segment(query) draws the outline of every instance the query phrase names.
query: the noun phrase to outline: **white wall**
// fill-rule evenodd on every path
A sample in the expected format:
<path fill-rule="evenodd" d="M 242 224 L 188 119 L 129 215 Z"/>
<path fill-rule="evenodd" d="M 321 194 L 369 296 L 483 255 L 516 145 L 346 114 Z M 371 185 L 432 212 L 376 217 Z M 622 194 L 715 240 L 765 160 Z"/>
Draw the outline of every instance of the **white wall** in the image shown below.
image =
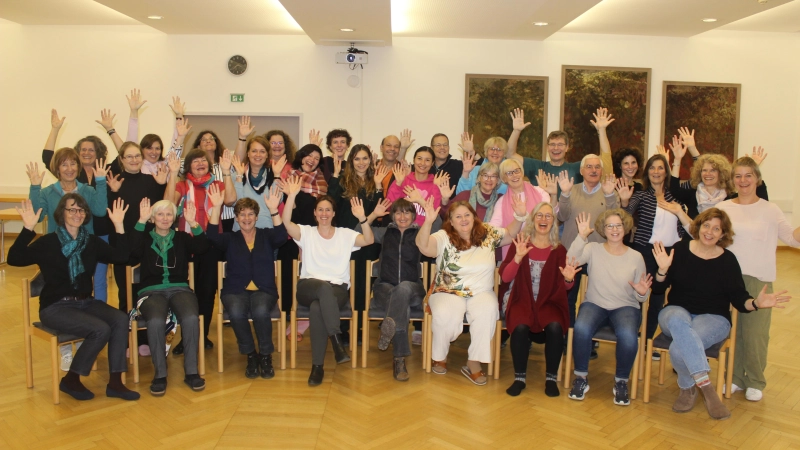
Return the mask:
<path fill-rule="evenodd" d="M 0 165 L 0 192 L 27 192 L 24 161 L 37 160 L 49 129 L 49 110 L 54 107 L 68 119 L 57 145 L 71 145 L 86 133 L 104 136 L 102 128 L 93 122 L 105 106 L 117 113 L 117 128 L 125 129 L 127 106 L 124 96 L 130 88 L 139 87 L 148 102 L 141 115 L 141 131 L 170 136 L 173 118 L 167 105 L 172 95 L 180 95 L 191 112 L 231 114 L 300 114 L 303 133 L 310 129 L 348 128 L 356 141 L 378 146 L 382 136 L 411 127 L 418 145 L 425 143 L 434 132 L 445 132 L 456 142 L 463 126 L 464 73 L 483 73 L 550 76 L 548 130 L 558 128 L 561 64 L 652 67 L 650 130 L 650 149 L 656 144 L 660 128 L 661 81 L 670 80 L 742 83 L 740 154 L 759 144 L 771 153 L 762 171 L 769 182 L 771 197 L 788 212 L 799 205 L 800 183 L 794 183 L 800 139 L 800 34 L 711 32 L 690 39 L 557 33 L 545 42 L 406 38 L 394 38 L 392 47 L 368 48 L 370 61 L 361 73 L 333 63 L 338 47 L 317 47 L 306 36 L 167 36 L 143 26 L 95 27 L 25 26 L 0 23 L 0 133 L 4 144 L 0 151 L 6 163 Z M 228 56 L 243 54 L 250 64 L 246 74 L 238 78 L 227 73 L 226 66 Z M 362 84 L 351 89 L 345 80 L 352 74 L 362 74 Z M 229 103 L 229 93 L 246 93 L 245 103 Z"/>

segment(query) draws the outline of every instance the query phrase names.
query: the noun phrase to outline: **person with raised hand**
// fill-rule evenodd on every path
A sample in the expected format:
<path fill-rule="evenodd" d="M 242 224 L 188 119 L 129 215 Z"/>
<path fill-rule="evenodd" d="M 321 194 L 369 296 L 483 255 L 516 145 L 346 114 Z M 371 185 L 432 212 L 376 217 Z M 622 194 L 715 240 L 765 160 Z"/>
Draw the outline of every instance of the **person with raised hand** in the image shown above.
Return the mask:
<path fill-rule="evenodd" d="M 450 154 L 450 149 L 449 138 L 444 133 L 437 133 L 432 136 L 430 145 L 434 152 L 435 156 L 432 171 L 436 174 L 445 173 L 449 175 L 451 186 L 457 186 L 464 171 L 462 160 L 456 159 Z M 467 154 L 464 150 L 464 141 L 462 140 L 461 149 L 462 147 L 462 158 Z M 465 133 L 461 137 L 469 139 L 469 135 Z M 409 145 L 414 142 L 412 140 Z"/>
<path fill-rule="evenodd" d="M 182 220 L 187 224 L 188 232 L 174 230 L 174 223 L 178 215 L 178 209 L 170 200 L 161 200 L 152 204 L 148 198 L 143 198 L 140 204 L 138 220 L 131 235 L 131 264 L 140 264 L 140 275 L 139 290 L 133 294 L 137 300 L 132 304 L 131 319 L 140 316 L 146 321 L 148 341 L 155 372 L 149 391 L 154 396 L 161 396 L 165 394 L 167 386 L 166 340 L 167 322 L 174 328 L 170 312 L 175 314 L 181 326 L 181 346 L 185 353 L 184 361 L 185 383 L 194 391 L 204 390 L 205 382 L 198 374 L 199 317 L 198 298 L 189 287 L 189 261 L 209 251 L 210 244 L 196 218 L 198 212 L 193 201 L 188 199 L 183 205 Z M 145 226 L 149 222 L 153 223 L 153 228 L 148 233 Z"/>
<path fill-rule="evenodd" d="M 511 283 L 507 291 L 501 294 L 501 309 L 505 318 L 507 329 L 511 331 L 511 351 L 515 375 L 513 383 L 506 391 L 508 395 L 517 396 L 526 388 L 526 375 L 531 342 L 544 344 L 546 375 L 544 392 L 550 398 L 560 395 L 557 384 L 558 372 L 565 341 L 564 336 L 570 325 L 567 302 L 567 291 L 572 287 L 577 273 L 581 271 L 574 260 L 567 260 L 567 250 L 559 243 L 556 217 L 552 205 L 542 201 L 529 214 L 522 231 L 512 243 L 514 251 L 509 251 L 499 269 L 503 283 Z"/>
<path fill-rule="evenodd" d="M 316 386 L 322 383 L 324 375 L 323 365 L 329 338 L 338 365 L 351 360 L 344 347 L 340 325 L 340 309 L 349 301 L 348 290 L 354 288 L 350 283 L 350 253 L 374 242 L 374 236 L 368 223 L 362 202 L 356 197 L 350 198 L 352 215 L 357 218 L 362 227 L 362 234 L 344 227 L 334 227 L 333 222 L 335 215 L 335 200 L 326 195 L 317 197 L 313 213 L 317 226 L 295 224 L 291 219 L 296 197 L 302 188 L 301 178 L 293 175 L 283 183 L 283 191 L 286 197 L 282 218 L 288 233 L 303 252 L 300 276 L 296 289 L 298 303 L 310 309 L 310 319 L 312 358 L 312 367 L 308 382 L 309 386 Z"/>
<path fill-rule="evenodd" d="M 497 136 L 491 137 L 486 140 L 484 144 L 484 156 L 481 160 L 474 150 L 473 137 L 469 133 L 465 132 L 462 136 L 461 148 L 463 153 L 463 172 L 457 184 L 456 193 L 470 190 L 478 182 L 477 177 L 480 165 L 491 163 L 497 164 L 499 166 L 506 158 L 508 144 L 504 138 Z M 506 191 L 507 187 L 505 183 L 501 183 L 497 191 L 503 195 Z M 466 159 L 473 160 L 467 164 Z"/>
<path fill-rule="evenodd" d="M 234 155 L 232 161 L 232 169 L 233 185 L 237 199 L 249 198 L 255 201 L 259 206 L 258 210 L 256 228 L 273 228 L 273 219 L 265 202 L 271 187 L 275 185 L 276 179 L 273 175 L 273 171 L 268 168 L 271 162 L 268 150 L 271 146 L 263 136 L 255 136 L 248 141 L 247 146 L 246 158 L 241 160 L 238 155 Z M 239 231 L 241 227 L 238 220 L 233 226 L 233 231 Z"/>
<path fill-rule="evenodd" d="M 435 183 L 436 176 L 430 173 L 435 157 L 435 152 L 430 147 L 424 146 L 417 149 L 414 154 L 413 173 L 409 167 L 404 161 L 396 165 L 394 170 L 395 182 L 391 184 L 385 198 L 391 201 L 406 197 L 406 188 L 410 187 L 418 190 L 422 195 L 423 200 L 429 197 L 434 198 L 434 203 L 437 209 L 441 204 L 442 199 L 440 189 Z M 425 212 L 419 204 L 415 207 L 417 211 L 415 222 L 421 226 L 425 219 Z"/>
<path fill-rule="evenodd" d="M 320 164 L 325 174 L 326 181 L 329 181 L 333 173 L 337 171 L 341 171 L 346 161 L 346 154 L 352 142 L 352 137 L 346 129 L 332 129 L 326 136 L 325 141 L 326 147 L 331 154 L 330 156 L 325 156 L 322 160 Z M 319 136 L 319 132 L 316 132 L 316 139 L 310 142 L 315 143 L 321 147 L 322 140 Z"/>
<path fill-rule="evenodd" d="M 527 212 L 524 201 L 518 198 L 512 198 L 513 219 L 506 228 L 498 228 L 482 221 L 468 202 L 464 201 L 450 204 L 448 216 L 441 230 L 431 234 L 431 229 L 439 210 L 434 199 L 429 197 L 424 204 L 425 215 L 423 224 L 414 239 L 422 254 L 428 257 L 436 257 L 436 274 L 429 302 L 433 317 L 432 370 L 437 374 L 445 374 L 450 343 L 458 338 L 462 332 L 465 314 L 470 327 L 471 343 L 468 352 L 467 364 L 461 368 L 461 373 L 476 385 L 486 385 L 487 378 L 480 364 L 491 362 L 490 342 L 494 334 L 499 312 L 497 297 L 494 292 L 495 250 L 510 244 L 519 231 Z"/>
<path fill-rule="evenodd" d="M 207 232 L 208 238 L 224 255 L 227 266 L 221 297 L 225 309 L 228 313 L 237 341 L 240 354 L 247 355 L 246 378 L 274 378 L 272 328 L 271 313 L 278 301 L 278 297 L 273 260 L 274 251 L 288 240 L 288 235 L 279 215 L 278 207 L 281 201 L 279 186 L 275 185 L 263 194 L 261 203 L 249 197 L 240 198 L 234 205 L 238 229 L 231 233 L 220 233 L 217 226 L 224 197 L 215 185 L 208 188 L 212 206 Z M 261 204 L 263 204 L 272 220 L 269 227 L 257 227 Z M 252 319 L 258 344 L 257 351 L 250 327 L 248 318 Z"/>
<path fill-rule="evenodd" d="M 638 336 L 641 320 L 640 304 L 646 299 L 653 278 L 647 274 L 644 260 L 641 254 L 626 246 L 623 241 L 625 235 L 633 225 L 633 218 L 623 210 L 618 208 L 605 211 L 599 215 L 592 228 L 590 223 L 591 214 L 580 213 L 576 218 L 578 235 L 571 244 L 567 256 L 576 259 L 576 265 L 588 264 L 588 287 L 574 324 L 573 350 L 575 369 L 575 377 L 569 398 L 582 401 L 589 390 L 588 372 L 593 336 L 599 328 L 608 325 L 613 327 L 617 339 L 616 348 L 616 368 L 613 391 L 615 404 L 624 406 L 630 403 L 628 382 L 638 349 Z M 589 242 L 588 237 L 596 231 L 606 242 Z"/>
<path fill-rule="evenodd" d="M 720 202 L 716 207 L 727 213 L 736 232 L 736 237 L 729 249 L 736 256 L 742 271 L 745 287 L 752 297 L 757 298 L 761 292 L 772 293 L 772 284 L 776 278 L 776 252 L 778 240 L 792 247 L 800 248 L 800 227 L 794 229 L 778 206 L 758 196 L 757 189 L 763 182 L 758 164 L 753 158 L 746 156 L 734 161 L 732 172 L 733 183 L 738 193 L 737 198 Z M 739 320 L 736 335 L 736 356 L 734 363 L 732 392 L 745 389 L 745 399 L 752 401 L 761 401 L 766 384 L 765 370 L 768 356 L 769 332 L 771 321 L 771 308 L 744 315 Z"/>
<path fill-rule="evenodd" d="M 500 184 L 500 171 L 499 166 L 493 163 L 489 163 L 481 166 L 478 173 L 478 182 L 468 191 L 463 191 L 452 197 L 452 186 L 447 194 L 440 188 L 442 195 L 442 207 L 439 214 L 444 221 L 447 217 L 449 204 L 463 201 L 467 201 L 482 221 L 487 222 L 491 220 L 496 203 L 503 195 L 498 192 L 498 188 Z M 465 160 L 465 163 L 473 161 L 471 158 Z"/>
<path fill-rule="evenodd" d="M 90 233 L 87 227 L 91 220 L 89 206 L 84 198 L 76 193 L 65 193 L 54 208 L 52 220 L 57 230 L 35 240 L 36 234 L 34 228 L 43 213 L 43 208 L 36 208 L 31 200 L 26 200 L 16 209 L 23 221 L 23 228 L 8 252 L 8 265 L 20 267 L 38 264 L 44 283 L 39 300 L 39 316 L 43 325 L 59 332 L 83 338 L 83 342 L 67 368 L 68 373 L 61 380 L 59 389 L 78 400 L 89 400 L 95 396 L 80 381 L 80 376 L 89 376 L 100 351 L 108 344 L 109 382 L 106 389 L 106 396 L 130 400 L 137 400 L 140 394 L 126 389 L 120 376 L 127 371 L 125 352 L 128 334 L 128 319 L 124 313 L 93 297 L 93 276 L 97 262 L 125 264 L 129 257 L 128 239 L 120 238 L 116 246 L 112 246 Z M 128 207 L 119 199 L 107 213 L 117 234 L 124 235 L 123 218 Z"/>

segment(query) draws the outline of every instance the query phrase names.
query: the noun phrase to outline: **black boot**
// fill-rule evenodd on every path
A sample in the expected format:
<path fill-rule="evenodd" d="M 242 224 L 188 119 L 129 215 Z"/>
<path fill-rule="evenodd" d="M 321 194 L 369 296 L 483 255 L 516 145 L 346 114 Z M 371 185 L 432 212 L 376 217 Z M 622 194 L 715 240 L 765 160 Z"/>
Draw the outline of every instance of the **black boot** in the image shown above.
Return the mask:
<path fill-rule="evenodd" d="M 324 371 L 322 365 L 312 365 L 312 369 L 308 381 L 308 385 L 314 387 L 312 386 L 317 386 L 321 384 L 323 380 L 324 376 Z"/>
<path fill-rule="evenodd" d="M 268 379 L 273 378 L 275 374 L 272 361 L 272 354 L 266 355 L 259 355 L 260 363 L 259 361 L 260 370 L 260 374 L 261 378 Z"/>
<path fill-rule="evenodd" d="M 345 363 L 351 360 L 344 347 L 341 333 L 337 333 L 337 334 L 330 336 L 330 339 L 334 353 L 337 364 Z"/>
<path fill-rule="evenodd" d="M 253 351 L 247 355 L 247 364 L 245 372 L 245 376 L 250 379 L 258 377 L 259 373 L 259 356 L 257 352 Z"/>

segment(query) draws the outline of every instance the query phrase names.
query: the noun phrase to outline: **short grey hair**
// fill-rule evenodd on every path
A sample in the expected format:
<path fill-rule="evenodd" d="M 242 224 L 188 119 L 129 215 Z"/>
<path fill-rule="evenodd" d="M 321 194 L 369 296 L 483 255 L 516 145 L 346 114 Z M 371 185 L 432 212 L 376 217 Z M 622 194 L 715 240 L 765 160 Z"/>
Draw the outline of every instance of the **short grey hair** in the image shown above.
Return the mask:
<path fill-rule="evenodd" d="M 600 162 L 601 168 L 605 169 L 604 168 L 604 164 L 603 161 L 601 157 L 595 154 L 588 154 L 583 157 L 581 161 L 580 168 L 584 168 L 586 165 L 588 160 L 591 159 L 598 159 Z"/>

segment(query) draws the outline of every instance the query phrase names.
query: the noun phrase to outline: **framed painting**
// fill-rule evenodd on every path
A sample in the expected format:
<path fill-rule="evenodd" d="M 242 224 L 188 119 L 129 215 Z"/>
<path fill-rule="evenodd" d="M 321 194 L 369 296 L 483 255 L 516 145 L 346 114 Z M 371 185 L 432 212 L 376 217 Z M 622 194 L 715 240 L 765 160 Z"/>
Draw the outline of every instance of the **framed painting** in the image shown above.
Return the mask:
<path fill-rule="evenodd" d="M 547 121 L 548 77 L 498 75 L 466 74 L 465 89 L 465 130 L 473 134 L 473 142 L 476 150 L 483 155 L 483 144 L 489 137 L 500 136 L 507 140 L 513 130 L 510 112 L 517 108 L 523 109 L 526 121 L 532 124 L 521 133 L 516 152 L 526 157 L 542 159 Z"/>
<path fill-rule="evenodd" d="M 741 91 L 741 84 L 663 81 L 663 91 L 661 132 L 661 141 L 668 149 L 673 136 L 678 134 L 678 128 L 685 127 L 695 131 L 696 145 L 701 154 L 710 153 L 722 154 L 732 163 L 738 156 L 738 139 Z M 693 161 L 688 151 L 681 162 L 680 179 L 689 179 Z"/>
<path fill-rule="evenodd" d="M 561 130 L 567 132 L 571 140 L 572 148 L 566 156 L 568 162 L 580 161 L 586 154 L 600 154 L 597 132 L 590 122 L 598 107 L 606 107 L 615 120 L 609 127 L 607 132 L 612 151 L 622 148 L 631 147 L 640 149 L 646 158 L 647 154 L 651 69 L 647 68 L 606 67 L 590 66 L 572 66 L 564 65 L 562 69 L 562 87 Z"/>

